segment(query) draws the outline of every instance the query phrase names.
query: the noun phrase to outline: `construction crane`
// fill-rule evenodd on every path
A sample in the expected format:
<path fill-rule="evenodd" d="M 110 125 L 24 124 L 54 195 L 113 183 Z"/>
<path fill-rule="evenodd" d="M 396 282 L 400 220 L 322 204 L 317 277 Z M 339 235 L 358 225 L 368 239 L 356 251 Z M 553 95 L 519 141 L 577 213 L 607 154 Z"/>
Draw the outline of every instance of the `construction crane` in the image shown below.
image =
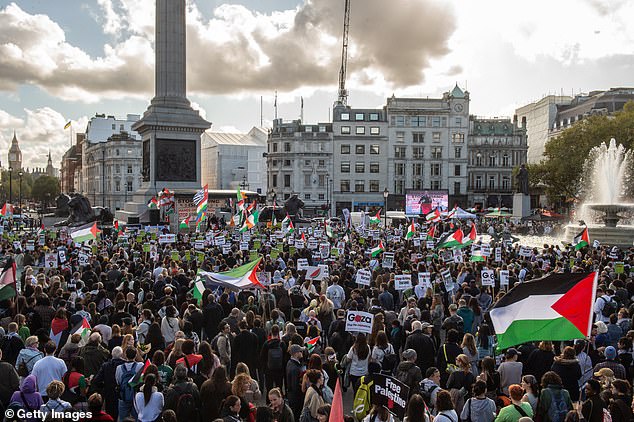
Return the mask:
<path fill-rule="evenodd" d="M 350 14 L 350 0 L 345 0 L 344 18 L 343 27 L 342 47 L 341 66 L 339 74 L 339 79 L 338 100 L 337 105 L 347 105 L 348 92 L 345 87 L 346 78 L 347 62 L 348 38 Z"/>

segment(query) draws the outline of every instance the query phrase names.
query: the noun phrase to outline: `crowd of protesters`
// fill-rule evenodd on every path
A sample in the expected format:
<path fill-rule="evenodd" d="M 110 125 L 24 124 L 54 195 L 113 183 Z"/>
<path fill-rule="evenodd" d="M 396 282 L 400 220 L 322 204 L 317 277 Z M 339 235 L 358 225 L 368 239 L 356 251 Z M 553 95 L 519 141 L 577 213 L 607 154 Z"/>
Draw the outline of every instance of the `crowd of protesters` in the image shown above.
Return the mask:
<path fill-rule="evenodd" d="M 263 227 L 251 233 L 250 250 L 258 242 L 263 287 L 233 291 L 207 286 L 199 299 L 193 293 L 197 270 L 223 272 L 250 261 L 252 254 L 239 248 L 238 234 L 225 227 L 213 227 L 204 239 L 221 236 L 234 245 L 227 251 L 206 241 L 201 261 L 193 244 L 197 234 L 179 234 L 175 243 L 157 244 L 155 255 L 146 251 L 150 235 L 138 242 L 138 233 L 105 234 L 87 250 L 59 233 L 40 244 L 38 233 L 5 236 L 0 247 L 7 269 L 13 260 L 17 269 L 17 296 L 1 300 L 0 404 L 7 420 L 19 410 L 42 411 L 29 420 L 51 419 L 60 412 L 81 416 L 72 420 L 109 421 L 195 421 L 328 422 L 338 379 L 349 402 L 359 396 L 374 372 L 391 375 L 410 387 L 405 420 L 409 422 L 574 421 L 632 421 L 633 332 L 631 325 L 634 289 L 630 273 L 634 252 L 603 246 L 576 251 L 567 245 L 547 245 L 531 249 L 530 256 L 520 256 L 520 245 L 502 234 L 491 240 L 490 247 L 502 247 L 501 261 L 470 262 L 468 246 L 459 260 L 403 238 L 406 228 L 380 231 L 386 250 L 396 255 L 391 268 L 383 268 L 380 255 L 369 254 L 378 241 L 354 230 L 337 229 L 331 239 L 317 226 L 305 229 L 305 238 L 317 236 L 342 250 L 326 259 L 317 259 L 312 250 L 288 245 L 293 235 Z M 600 272 L 592 336 L 572 342 L 539 341 L 497 352 L 494 329 L 488 322 L 487 310 L 513 285 L 554 272 L 591 272 Z M 361 408 L 345 406 L 343 419 L 383 422 L 398 420 L 386 407 L 372 405 Z M 347 332 L 345 318 L 347 310 L 366 311 L 375 315 L 371 334 Z M 395 274 L 431 272 L 432 288 L 416 285 L 401 291 L 395 289 Z M 482 287 L 480 277 L 482 268 L 509 271 L 509 286 Z M 316 282 L 297 269 L 297 259 L 306 258 L 310 265 L 328 264 L 329 276 Z M 46 254 L 62 250 L 65 260 L 55 268 L 44 268 Z M 356 273 L 360 268 L 373 271 L 370 287 L 356 284 Z M 453 280 L 447 283 L 440 273 L 449 269 Z M 435 231 L 450 231 L 449 223 L 440 224 Z M 89 254 L 88 262 L 79 263 L 81 253 Z M 487 233 L 487 223 L 480 223 L 481 232 Z"/>

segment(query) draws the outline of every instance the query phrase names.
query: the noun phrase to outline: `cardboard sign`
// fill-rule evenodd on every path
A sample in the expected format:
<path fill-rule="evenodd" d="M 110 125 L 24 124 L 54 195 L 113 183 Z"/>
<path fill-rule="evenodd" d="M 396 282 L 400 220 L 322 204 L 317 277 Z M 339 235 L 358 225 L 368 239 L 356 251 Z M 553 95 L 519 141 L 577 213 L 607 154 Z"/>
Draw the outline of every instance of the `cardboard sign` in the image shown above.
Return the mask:
<path fill-rule="evenodd" d="M 501 270 L 500 273 L 500 285 L 503 286 L 508 286 L 510 277 L 509 274 L 509 270 Z"/>
<path fill-rule="evenodd" d="M 312 280 L 321 280 L 325 277 L 325 273 L 323 268 L 320 266 L 309 266 L 304 268 L 306 271 L 306 278 Z"/>
<path fill-rule="evenodd" d="M 393 268 L 394 257 L 394 253 L 392 252 L 384 252 L 382 258 L 382 267 L 385 268 Z"/>
<path fill-rule="evenodd" d="M 482 244 L 481 247 L 481 255 L 485 257 L 489 257 L 491 254 L 491 248 L 489 244 Z"/>
<path fill-rule="evenodd" d="M 319 244 L 317 239 L 313 238 L 308 239 L 307 248 L 312 250 L 317 249 Z"/>
<path fill-rule="evenodd" d="M 300 258 L 298 259 L 297 260 L 297 269 L 298 271 L 303 270 L 308 268 L 309 266 L 308 260 L 305 258 Z"/>
<path fill-rule="evenodd" d="M 426 242 L 426 249 L 434 249 L 435 245 L 435 242 L 433 240 L 429 240 L 427 241 Z"/>
<path fill-rule="evenodd" d="M 328 258 L 330 255 L 330 244 L 328 243 L 322 243 L 319 245 L 319 249 L 321 256 L 321 258 L 324 259 Z"/>
<path fill-rule="evenodd" d="M 242 251 L 249 250 L 249 242 L 247 241 L 243 241 L 241 242 L 240 243 L 240 250 Z"/>
<path fill-rule="evenodd" d="M 398 290 L 406 290 L 412 287 L 411 280 L 411 274 L 402 274 L 398 275 L 395 275 L 395 289 Z"/>
<path fill-rule="evenodd" d="M 371 282 L 371 271 L 369 270 L 361 269 L 357 271 L 356 279 L 356 283 L 360 285 L 362 285 L 369 286 Z"/>
<path fill-rule="evenodd" d="M 390 412 L 402 420 L 405 415 L 410 390 L 408 386 L 394 377 L 380 374 L 373 374 L 372 377 L 373 382 L 370 393 L 370 400 L 371 404 L 385 407 Z"/>
<path fill-rule="evenodd" d="M 494 286 L 495 284 L 494 270 L 484 269 L 481 272 L 481 281 L 483 286 Z"/>
<path fill-rule="evenodd" d="M 614 270 L 616 274 L 623 274 L 624 272 L 624 262 L 615 262 L 614 265 Z"/>
<path fill-rule="evenodd" d="M 294 245 L 296 249 L 304 249 L 305 247 L 305 242 L 302 240 L 297 239 L 299 240 L 295 240 Z"/>
<path fill-rule="evenodd" d="M 455 250 L 453 259 L 455 263 L 463 263 L 464 261 L 464 257 L 462 251 L 463 250 Z"/>
<path fill-rule="evenodd" d="M 194 245 L 195 249 L 199 250 L 203 250 L 205 246 L 204 244 L 204 240 L 195 240 Z"/>
<path fill-rule="evenodd" d="M 176 235 L 174 234 L 163 234 L 165 235 L 160 235 L 158 240 L 160 244 L 176 243 Z"/>
<path fill-rule="evenodd" d="M 45 256 L 45 268 L 57 268 L 58 266 L 58 257 L 56 253 L 46 253 Z"/>
<path fill-rule="evenodd" d="M 148 243 L 144 243 L 143 246 L 143 252 L 145 253 L 149 253 L 150 251 L 150 244 Z"/>
<path fill-rule="evenodd" d="M 600 241 L 596 239 L 593 242 L 593 243 L 592 247 L 595 248 L 595 249 L 600 247 Z"/>
<path fill-rule="evenodd" d="M 523 257 L 530 257 L 532 254 L 532 250 L 530 247 L 526 246 L 521 246 L 520 248 L 519 255 Z"/>
<path fill-rule="evenodd" d="M 416 247 L 420 247 L 421 244 L 420 239 L 413 239 L 413 246 Z"/>
<path fill-rule="evenodd" d="M 172 250 L 171 253 L 171 259 L 174 261 L 180 261 L 180 255 L 178 251 L 176 250 Z"/>
<path fill-rule="evenodd" d="M 216 246 L 223 246 L 226 244 L 226 240 L 223 236 L 219 236 L 214 239 L 214 242 Z"/>
<path fill-rule="evenodd" d="M 38 243 L 40 246 L 44 246 L 46 243 L 46 236 L 45 232 L 40 232 L 38 236 Z"/>
<path fill-rule="evenodd" d="M 348 332 L 361 332 L 369 334 L 372 332 L 372 328 L 374 316 L 373 314 L 365 312 L 348 310 L 346 314 L 346 325 L 345 330 Z"/>
<path fill-rule="evenodd" d="M 81 252 L 79 252 L 78 255 L 78 261 L 80 266 L 85 266 L 89 264 L 90 257 L 88 254 Z"/>
<path fill-rule="evenodd" d="M 35 249 L 35 244 L 34 240 L 27 240 L 26 250 L 30 251 L 34 251 Z"/>
<path fill-rule="evenodd" d="M 222 251 L 223 255 L 228 255 L 231 251 L 231 245 L 223 245 L 222 247 Z"/>
<path fill-rule="evenodd" d="M 59 248 L 58 251 L 59 262 L 62 264 L 66 262 L 66 251 L 63 249 Z"/>
<path fill-rule="evenodd" d="M 319 264 L 318 267 L 322 269 L 323 277 L 329 277 L 329 268 L 327 264 Z"/>
<path fill-rule="evenodd" d="M 197 252 L 196 255 L 196 259 L 198 263 L 203 263 L 205 258 L 204 252 Z"/>
<path fill-rule="evenodd" d="M 500 247 L 496 247 L 495 250 L 495 256 L 494 260 L 497 262 L 501 262 L 502 260 L 502 251 Z"/>
<path fill-rule="evenodd" d="M 418 284 L 426 288 L 430 288 L 432 287 L 431 282 L 431 273 L 429 272 L 419 272 L 418 275 Z"/>

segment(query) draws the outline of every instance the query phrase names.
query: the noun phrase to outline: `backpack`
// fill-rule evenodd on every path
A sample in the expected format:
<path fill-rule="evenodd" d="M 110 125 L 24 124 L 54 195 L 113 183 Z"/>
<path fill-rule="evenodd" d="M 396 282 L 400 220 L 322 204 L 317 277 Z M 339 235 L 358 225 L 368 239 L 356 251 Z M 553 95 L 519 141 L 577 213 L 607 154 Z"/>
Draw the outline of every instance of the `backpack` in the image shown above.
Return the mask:
<path fill-rule="evenodd" d="M 352 413 L 356 420 L 359 421 L 363 420 L 370 410 L 372 406 L 371 401 L 371 396 L 370 392 L 373 384 L 373 381 L 366 376 L 363 376 L 360 380 L 360 384 L 355 395 L 352 409 Z"/>
<path fill-rule="evenodd" d="M 192 422 L 198 420 L 198 410 L 196 406 L 195 400 L 191 392 L 187 392 L 180 395 L 177 402 L 176 409 L 177 420 L 186 420 Z"/>
<path fill-rule="evenodd" d="M 267 354 L 267 366 L 268 370 L 273 370 L 278 371 L 283 369 L 283 352 L 280 344 L 279 343 L 274 347 L 269 347 Z"/>
<path fill-rule="evenodd" d="M 392 352 L 393 353 L 385 353 L 382 363 L 382 371 L 388 374 L 392 374 L 396 368 L 399 362 L 399 358 L 396 354 Z"/>
<path fill-rule="evenodd" d="M 551 422 L 563 422 L 569 410 L 564 398 L 564 395 L 562 391 L 552 391 L 551 394 L 551 402 L 550 406 L 548 410 L 548 416 Z"/>
<path fill-rule="evenodd" d="M 183 360 L 188 371 L 188 377 L 191 378 L 194 383 L 200 388 L 203 382 L 207 379 L 204 375 L 199 372 L 198 368 L 198 366 L 196 371 L 193 370 L 190 365 L 188 361 L 187 356 L 184 356 Z"/>
<path fill-rule="evenodd" d="M 132 365 L 131 369 L 126 369 L 125 363 L 122 365 L 124 372 L 121 378 L 121 381 L 119 385 L 119 397 L 122 401 L 127 402 L 132 402 L 134 399 L 135 392 L 133 387 L 128 383 L 133 379 L 137 372 L 136 368 L 136 364 Z"/>
<path fill-rule="evenodd" d="M 28 369 L 28 365 L 34 358 L 39 357 L 41 356 L 41 352 L 30 357 L 28 360 L 20 362 L 20 363 L 17 368 L 17 372 L 19 376 L 24 377 L 28 376 L 31 373 Z"/>
<path fill-rule="evenodd" d="M 222 334 L 217 334 L 212 340 L 210 345 L 212 349 L 213 352 L 217 354 L 215 355 L 219 355 L 218 342 L 221 335 Z"/>
<path fill-rule="evenodd" d="M 434 409 L 434 403 L 432 403 L 432 394 L 435 390 L 439 388 L 439 386 L 435 384 L 428 388 L 427 388 L 426 384 L 422 381 L 420 383 L 420 393 L 425 403 L 429 409 Z"/>
<path fill-rule="evenodd" d="M 604 301 L 604 305 L 601 311 L 601 315 L 608 318 L 613 314 L 617 312 L 618 305 L 615 300 L 611 298 L 607 299 L 603 296 L 599 297 Z"/>

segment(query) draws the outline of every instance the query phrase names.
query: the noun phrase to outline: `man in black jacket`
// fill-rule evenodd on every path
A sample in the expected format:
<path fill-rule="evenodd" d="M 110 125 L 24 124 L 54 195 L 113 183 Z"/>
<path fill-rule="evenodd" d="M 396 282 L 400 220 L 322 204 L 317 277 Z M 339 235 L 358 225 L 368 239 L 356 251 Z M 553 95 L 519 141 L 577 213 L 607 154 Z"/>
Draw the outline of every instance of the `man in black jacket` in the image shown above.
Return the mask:
<path fill-rule="evenodd" d="M 18 326 L 16 322 L 11 322 L 8 326 L 8 332 L 2 340 L 0 348 L 1 349 L 6 362 L 8 362 L 15 366 L 18 354 L 25 346 L 23 341 L 18 334 Z"/>
<path fill-rule="evenodd" d="M 413 332 L 406 338 L 405 349 L 413 349 L 416 353 L 416 365 L 420 368 L 421 373 L 425 373 L 428 368 L 434 366 L 435 362 L 434 360 L 436 353 L 434 344 L 431 338 L 423 332 L 423 328 L 426 329 L 431 326 L 429 323 L 422 323 L 419 321 L 413 321 L 412 326 Z"/>
<path fill-rule="evenodd" d="M 234 368 L 237 366 L 237 363 L 242 362 L 248 366 L 251 374 L 257 374 L 258 362 L 257 355 L 255 352 L 258 348 L 258 339 L 256 335 L 249 331 L 246 321 L 242 320 L 238 324 L 240 332 L 233 340 L 232 357 L 232 365 L 231 363 L 232 372 L 235 372 Z"/>
<path fill-rule="evenodd" d="M 301 389 L 302 373 L 305 372 L 305 367 L 301 362 L 303 354 L 303 348 L 298 345 L 291 345 L 289 351 L 291 358 L 287 364 L 286 369 L 286 386 L 288 402 L 292 410 L 296 420 L 299 420 L 303 406 L 304 394 Z"/>
<path fill-rule="evenodd" d="M 115 388 L 112 387 L 116 385 L 116 368 L 125 362 L 122 358 L 123 350 L 118 346 L 112 350 L 112 359 L 103 363 L 97 374 L 95 376 L 91 383 L 91 386 L 100 392 L 105 402 L 105 409 L 108 414 L 112 416 L 115 421 L 118 417 L 118 395 Z"/>
<path fill-rule="evenodd" d="M 282 388 L 282 386 L 284 375 L 284 350 L 286 346 L 280 339 L 280 334 L 279 327 L 277 324 L 272 326 L 271 331 L 271 338 L 263 344 L 260 354 L 260 365 L 265 374 L 265 384 L 267 392 L 274 387 Z"/>
<path fill-rule="evenodd" d="M 213 294 L 207 294 L 207 296 L 203 295 L 203 299 L 207 298 L 205 299 L 209 302 L 203 307 L 203 324 L 206 340 L 211 341 L 219 332 L 218 328 L 220 323 L 223 317 L 222 307 L 216 302 Z"/>

